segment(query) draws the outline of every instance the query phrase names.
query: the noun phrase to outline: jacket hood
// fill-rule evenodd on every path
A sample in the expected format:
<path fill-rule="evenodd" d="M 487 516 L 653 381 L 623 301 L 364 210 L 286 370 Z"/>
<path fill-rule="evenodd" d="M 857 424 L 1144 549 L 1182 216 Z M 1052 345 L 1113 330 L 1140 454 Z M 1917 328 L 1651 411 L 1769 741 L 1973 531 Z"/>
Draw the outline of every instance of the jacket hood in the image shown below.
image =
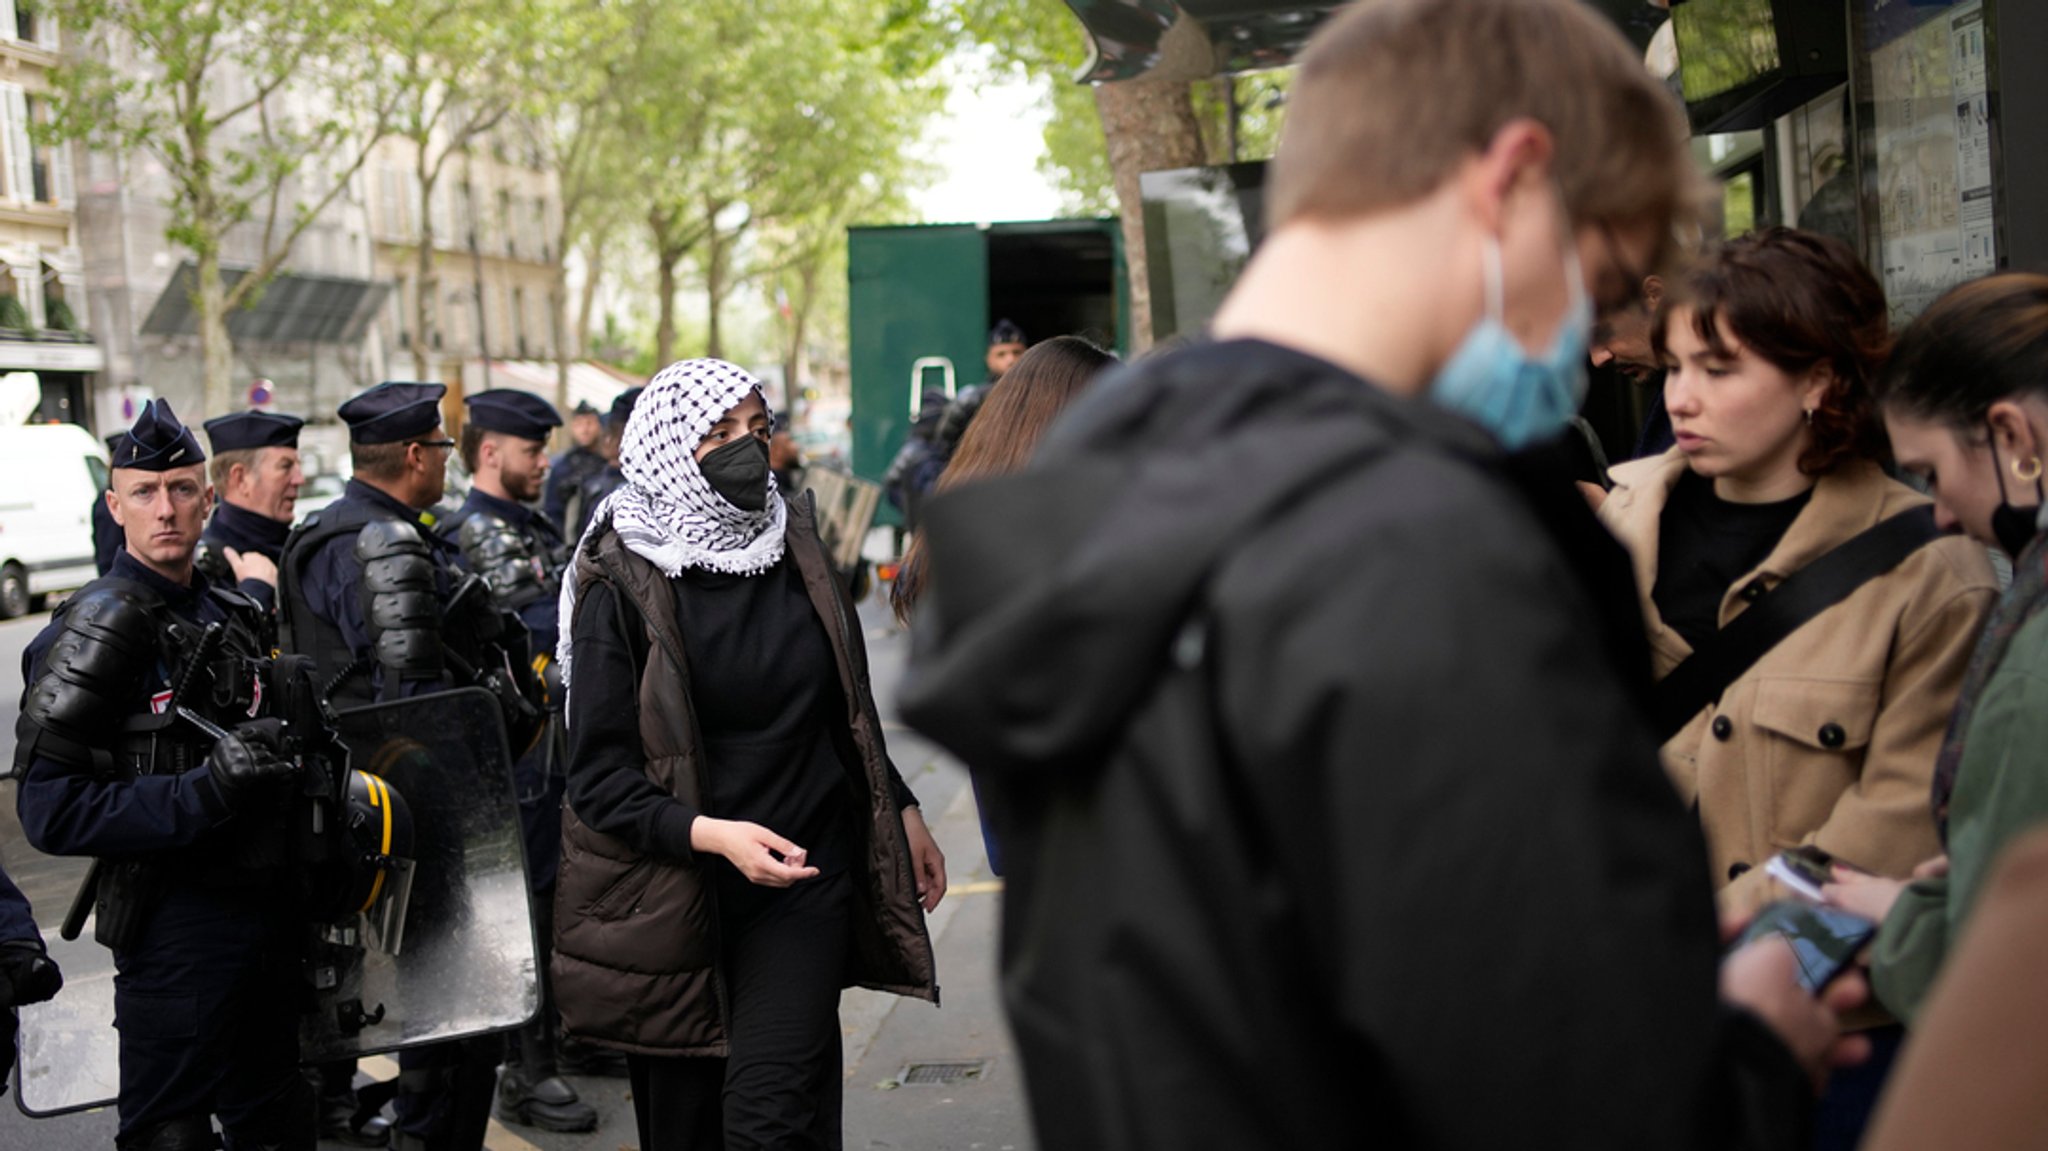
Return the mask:
<path fill-rule="evenodd" d="M 916 620 L 912 659 L 900 699 L 908 721 L 979 771 L 1088 772 L 1101 763 L 1166 665 L 1174 639 L 1197 606 L 1202 587 L 1232 544 L 1324 485 L 1405 440 L 1430 437 L 1482 456 L 1496 451 L 1482 431 L 1426 402 L 1395 397 L 1322 360 L 1266 343 L 1238 341 L 1195 346 L 1133 366 L 1097 386 L 1057 423 L 1026 472 L 969 485 L 932 501 L 923 513 L 932 589 Z"/>

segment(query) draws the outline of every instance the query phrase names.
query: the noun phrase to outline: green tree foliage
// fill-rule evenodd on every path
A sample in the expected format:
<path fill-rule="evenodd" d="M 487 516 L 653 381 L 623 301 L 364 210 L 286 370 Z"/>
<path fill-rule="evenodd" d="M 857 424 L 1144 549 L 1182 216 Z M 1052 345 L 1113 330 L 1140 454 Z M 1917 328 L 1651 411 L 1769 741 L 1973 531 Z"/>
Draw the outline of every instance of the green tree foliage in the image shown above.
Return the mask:
<path fill-rule="evenodd" d="M 645 218 L 656 265 L 658 361 L 675 355 L 674 301 L 679 266 L 689 257 L 703 288 L 707 313 L 706 355 L 725 355 L 720 313 L 733 289 L 760 270 L 749 265 L 752 241 L 761 236 L 837 234 L 846 221 L 834 213 L 881 187 L 898 188 L 915 173 L 906 151 L 942 103 L 943 91 L 929 76 L 938 59 L 925 13 L 901 0 L 701 0 L 688 6 L 655 4 L 637 56 L 622 118 L 636 155 L 634 183 L 646 198 Z M 789 264 L 795 251 L 816 252 L 815 243 L 778 240 L 779 264 Z"/>
<path fill-rule="evenodd" d="M 232 407 L 232 352 L 226 317 L 251 300 L 281 267 L 297 238 L 346 187 L 385 128 L 392 94 L 369 52 L 376 21 L 410 0 L 53 0 L 45 10 L 68 28 L 86 29 L 83 50 L 71 53 L 52 74 L 52 136 L 123 154 L 145 152 L 161 163 L 170 180 L 168 239 L 192 252 L 197 272 L 194 294 L 204 369 L 204 411 L 219 412 Z M 229 231 L 247 225 L 257 228 L 257 263 L 237 276 L 224 275 L 220 257 Z"/>

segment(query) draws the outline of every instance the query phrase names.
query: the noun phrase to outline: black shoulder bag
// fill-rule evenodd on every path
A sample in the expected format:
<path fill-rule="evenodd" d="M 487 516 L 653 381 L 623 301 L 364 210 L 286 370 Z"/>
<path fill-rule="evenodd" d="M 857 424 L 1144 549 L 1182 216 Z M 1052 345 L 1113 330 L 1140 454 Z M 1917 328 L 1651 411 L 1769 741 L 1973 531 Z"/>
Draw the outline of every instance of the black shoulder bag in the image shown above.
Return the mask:
<path fill-rule="evenodd" d="M 1655 685 L 1652 695 L 1652 719 L 1660 742 L 1670 739 L 1757 661 L 1791 633 L 1871 580 L 1893 569 L 1915 550 L 1938 537 L 1931 506 L 1923 505 L 1884 520 L 1819 557 L 1755 601 L 1743 614 L 1719 631 Z"/>

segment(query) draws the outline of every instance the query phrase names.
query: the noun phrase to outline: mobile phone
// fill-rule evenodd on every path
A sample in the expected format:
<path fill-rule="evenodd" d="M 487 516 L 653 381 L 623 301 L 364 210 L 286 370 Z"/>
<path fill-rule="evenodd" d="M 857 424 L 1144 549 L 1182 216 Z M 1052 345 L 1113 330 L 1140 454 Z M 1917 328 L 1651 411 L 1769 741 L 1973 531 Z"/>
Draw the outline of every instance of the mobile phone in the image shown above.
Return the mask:
<path fill-rule="evenodd" d="M 1837 908 L 1794 900 L 1782 900 L 1763 907 L 1740 936 L 1731 951 L 1770 935 L 1783 935 L 1791 945 L 1798 962 L 1800 983 L 1811 993 L 1817 993 L 1842 973 L 1875 935 L 1879 926 L 1870 920 Z"/>
<path fill-rule="evenodd" d="M 1766 862 L 1766 873 L 1806 899 L 1819 902 L 1823 899 L 1821 888 L 1832 879 L 1831 867 L 1835 861 L 1829 853 L 1816 846 L 1809 844 L 1785 850 Z"/>

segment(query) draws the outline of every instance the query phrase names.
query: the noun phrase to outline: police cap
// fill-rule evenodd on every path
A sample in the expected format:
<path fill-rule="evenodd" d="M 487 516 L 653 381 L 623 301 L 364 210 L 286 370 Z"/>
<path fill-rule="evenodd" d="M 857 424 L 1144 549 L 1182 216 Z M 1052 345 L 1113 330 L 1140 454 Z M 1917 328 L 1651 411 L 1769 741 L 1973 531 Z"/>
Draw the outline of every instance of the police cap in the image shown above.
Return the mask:
<path fill-rule="evenodd" d="M 552 429 L 562 424 L 560 414 L 551 404 L 533 394 L 515 389 L 492 389 L 465 397 L 470 422 L 480 429 L 532 440 L 545 440 Z"/>
<path fill-rule="evenodd" d="M 1024 331 L 1011 320 L 1004 318 L 998 320 L 989 331 L 988 343 L 990 347 L 1006 344 L 1023 344 L 1027 342 Z"/>
<path fill-rule="evenodd" d="M 620 393 L 615 397 L 605 421 L 606 428 L 621 433 L 629 418 L 637 400 L 644 389 L 638 385 Z"/>
<path fill-rule="evenodd" d="M 127 439 L 117 447 L 112 460 L 112 467 L 155 472 L 160 472 L 201 463 L 207 458 L 196 437 L 179 421 L 167 399 L 157 398 L 147 403 L 127 433 Z"/>
<path fill-rule="evenodd" d="M 351 442 L 362 444 L 394 443 L 419 437 L 433 430 L 440 423 L 440 402 L 446 391 L 445 386 L 439 383 L 383 382 L 341 404 L 337 414 L 349 425 Z"/>
<path fill-rule="evenodd" d="M 250 410 L 217 417 L 205 421 L 203 425 L 214 454 L 271 447 L 296 447 L 303 420 L 295 416 Z"/>

